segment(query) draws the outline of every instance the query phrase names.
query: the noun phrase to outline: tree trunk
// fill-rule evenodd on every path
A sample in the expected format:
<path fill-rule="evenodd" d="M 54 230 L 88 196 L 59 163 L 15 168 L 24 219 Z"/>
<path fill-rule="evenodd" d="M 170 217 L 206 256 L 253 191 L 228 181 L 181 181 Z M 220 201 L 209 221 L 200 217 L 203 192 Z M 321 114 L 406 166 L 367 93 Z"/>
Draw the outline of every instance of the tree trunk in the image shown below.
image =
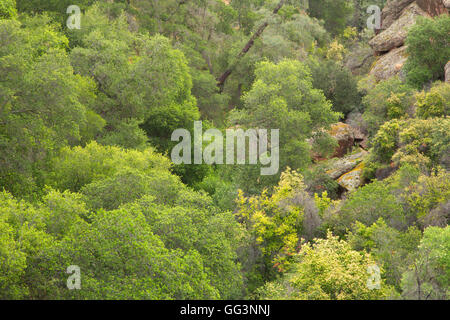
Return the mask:
<path fill-rule="evenodd" d="M 228 68 L 217 80 L 218 81 L 217 86 L 219 87 L 220 91 L 221 92 L 222 92 L 226 81 L 229 76 L 230 76 L 239 60 L 251 49 L 254 44 L 255 40 L 259 38 L 269 24 L 268 22 L 264 22 L 257 30 L 250 39 L 238 55 L 235 63 Z M 273 14 L 277 14 L 282 7 L 283 7 L 285 0 L 281 0 L 277 6 L 273 11 Z"/>

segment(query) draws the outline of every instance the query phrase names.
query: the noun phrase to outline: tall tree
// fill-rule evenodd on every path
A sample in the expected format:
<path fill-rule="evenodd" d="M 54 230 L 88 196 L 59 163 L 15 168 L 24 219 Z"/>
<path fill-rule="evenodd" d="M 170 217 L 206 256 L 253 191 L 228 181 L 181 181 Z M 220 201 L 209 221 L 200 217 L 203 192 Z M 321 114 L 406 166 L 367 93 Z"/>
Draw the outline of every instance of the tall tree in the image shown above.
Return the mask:
<path fill-rule="evenodd" d="M 245 56 L 248 51 L 254 46 L 255 40 L 259 38 L 262 34 L 269 24 L 269 22 L 265 20 L 258 28 L 239 53 L 236 58 L 236 62 L 232 65 L 228 67 L 222 75 L 217 79 L 218 83 L 217 82 L 218 87 L 222 90 L 227 79 L 231 74 L 236 65 L 243 56 Z M 275 16 L 283 6 L 286 0 L 281 0 L 272 12 Z"/>

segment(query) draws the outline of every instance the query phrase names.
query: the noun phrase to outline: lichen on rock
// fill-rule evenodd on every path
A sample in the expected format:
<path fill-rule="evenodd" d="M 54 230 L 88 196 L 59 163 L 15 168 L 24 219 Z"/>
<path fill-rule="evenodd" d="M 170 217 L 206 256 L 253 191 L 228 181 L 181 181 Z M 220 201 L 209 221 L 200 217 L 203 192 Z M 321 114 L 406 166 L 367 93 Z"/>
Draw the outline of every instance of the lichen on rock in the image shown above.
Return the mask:
<path fill-rule="evenodd" d="M 372 48 L 377 52 L 385 52 L 401 46 L 403 45 L 407 36 L 410 27 L 414 25 L 418 16 L 427 16 L 427 13 L 420 8 L 416 3 L 412 3 L 402 12 L 400 17 L 394 22 L 385 30 L 373 38 L 369 43 Z"/>
<path fill-rule="evenodd" d="M 329 177 L 333 179 L 337 179 L 346 173 L 352 170 L 365 159 L 368 154 L 368 151 L 361 150 L 360 152 L 347 156 L 343 158 L 336 158 L 329 161 L 328 168 L 326 172 Z"/>
<path fill-rule="evenodd" d="M 370 75 L 374 76 L 377 81 L 386 80 L 392 77 L 400 74 L 407 59 L 407 47 L 403 46 L 392 50 L 388 53 L 380 57 L 375 63 L 369 74 Z"/>
<path fill-rule="evenodd" d="M 356 189 L 362 185 L 363 181 L 363 176 L 364 162 L 362 162 L 351 171 L 347 173 L 340 177 L 337 181 L 339 185 L 348 191 L 352 191 Z"/>

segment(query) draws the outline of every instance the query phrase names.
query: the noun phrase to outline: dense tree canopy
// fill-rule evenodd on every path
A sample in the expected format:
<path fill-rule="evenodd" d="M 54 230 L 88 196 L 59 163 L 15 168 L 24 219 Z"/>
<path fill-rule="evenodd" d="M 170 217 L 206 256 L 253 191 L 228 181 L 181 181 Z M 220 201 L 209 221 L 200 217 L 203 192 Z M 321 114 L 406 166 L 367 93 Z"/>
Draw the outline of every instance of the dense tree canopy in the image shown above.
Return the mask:
<path fill-rule="evenodd" d="M 58 300 L 63 299 L 322 299 L 330 300 L 417 299 L 449 300 L 450 125 L 449 116 L 450 86 L 444 75 L 448 56 L 449 14 L 418 19 L 405 35 L 408 48 L 403 71 L 386 79 L 374 78 L 370 61 L 380 62 L 368 44 L 375 31 L 366 29 L 369 5 L 385 6 L 386 0 L 163 0 L 84 0 L 80 1 L 0 0 L 0 299 Z M 259 151 L 257 163 L 206 164 L 197 146 L 206 148 L 205 156 L 220 158 L 220 138 L 230 131 L 245 134 L 233 150 L 250 157 L 253 145 Z M 180 163 L 171 158 L 179 132 L 188 137 L 182 154 L 199 164 Z M 67 27 L 69 5 L 80 6 L 80 29 Z M 260 173 L 270 155 L 277 170 L 271 176 Z M 202 121 L 202 133 L 195 129 L 195 122 Z M 257 132 L 257 144 L 251 138 L 251 130 Z M 401 70 L 401 63 L 390 67 Z"/>

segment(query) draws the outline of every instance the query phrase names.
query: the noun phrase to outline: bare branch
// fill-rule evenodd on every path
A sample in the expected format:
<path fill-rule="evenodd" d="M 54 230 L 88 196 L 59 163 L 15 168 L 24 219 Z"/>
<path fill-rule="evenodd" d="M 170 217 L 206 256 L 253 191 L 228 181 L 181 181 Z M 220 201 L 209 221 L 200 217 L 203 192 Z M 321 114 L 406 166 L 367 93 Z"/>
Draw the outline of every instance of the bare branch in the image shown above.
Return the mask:
<path fill-rule="evenodd" d="M 260 26 L 237 56 L 236 58 L 236 62 L 225 71 L 217 80 L 218 81 L 217 85 L 220 89 L 221 93 L 223 90 L 224 84 L 233 71 L 239 60 L 253 47 L 255 40 L 259 38 L 267 27 L 270 24 L 266 21 Z M 281 0 L 273 11 L 273 14 L 277 14 L 284 4 L 285 0 Z"/>

